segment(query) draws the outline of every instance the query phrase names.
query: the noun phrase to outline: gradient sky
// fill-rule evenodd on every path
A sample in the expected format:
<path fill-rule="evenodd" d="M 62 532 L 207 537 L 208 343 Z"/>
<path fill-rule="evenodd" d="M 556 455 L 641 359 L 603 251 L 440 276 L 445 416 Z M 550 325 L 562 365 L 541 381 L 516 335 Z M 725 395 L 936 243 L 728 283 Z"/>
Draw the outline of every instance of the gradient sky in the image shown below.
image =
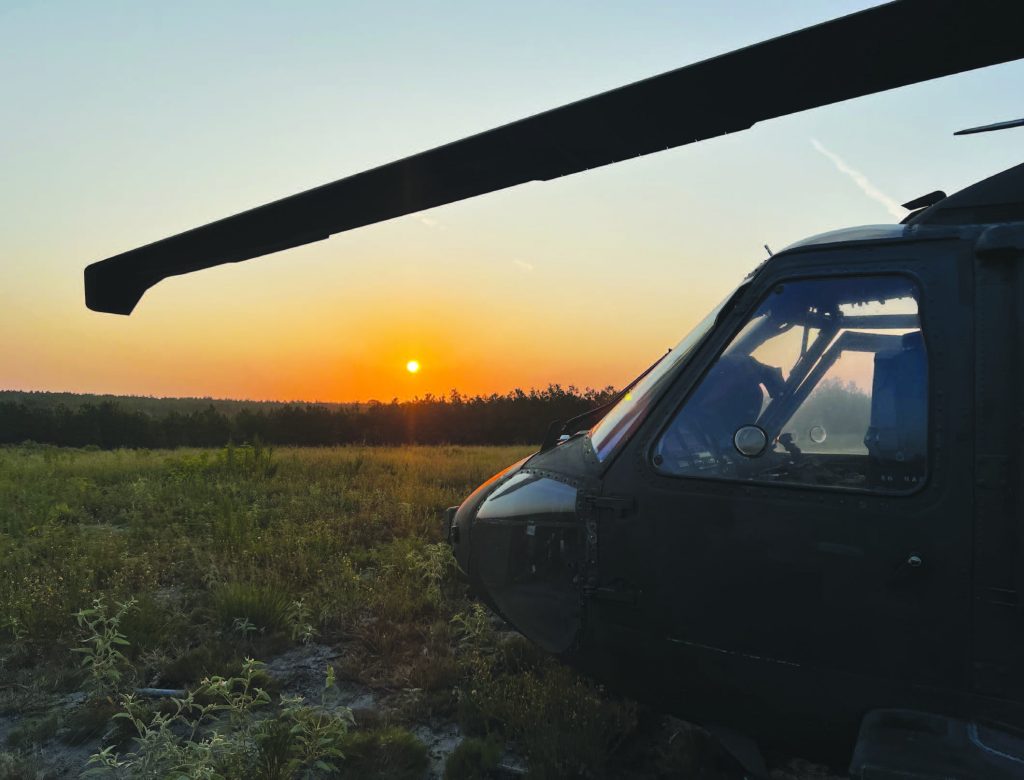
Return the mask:
<path fill-rule="evenodd" d="M 621 385 L 681 337 L 772 248 L 834 227 L 896 220 L 899 203 L 937 188 L 951 191 L 1021 161 L 1024 130 L 953 139 L 954 129 L 1020 116 L 1024 63 L 1003 65 L 763 123 L 748 131 L 547 183 L 527 185 L 350 232 L 312 246 L 163 282 L 148 292 L 131 318 L 90 312 L 83 305 L 82 268 L 88 263 L 251 207 L 484 129 L 873 4 L 848 0 L 657 2 L 222 2 L 77 2 L 0 0 L 0 359 L 0 388 L 305 400 L 387 400 L 450 390 L 489 393 L 556 382 L 581 386 Z M 424 366 L 414 377 L 403 368 L 411 358 Z"/>

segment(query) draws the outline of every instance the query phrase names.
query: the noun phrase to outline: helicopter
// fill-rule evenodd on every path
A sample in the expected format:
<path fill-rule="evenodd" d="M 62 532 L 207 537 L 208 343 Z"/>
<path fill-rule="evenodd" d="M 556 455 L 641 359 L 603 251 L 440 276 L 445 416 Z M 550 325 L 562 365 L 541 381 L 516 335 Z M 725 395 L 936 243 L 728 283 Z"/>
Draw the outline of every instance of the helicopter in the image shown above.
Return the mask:
<path fill-rule="evenodd" d="M 911 200 L 902 223 L 845 229 L 808 238 L 770 256 L 677 345 L 603 408 L 552 425 L 539 451 L 499 473 L 445 513 L 441 529 L 474 593 L 536 645 L 622 692 L 712 728 L 751 775 L 764 774 L 755 741 L 849 757 L 853 777 L 1024 777 L 1024 514 L 1020 494 L 1023 412 L 1019 401 L 1024 285 L 1024 165 L 1018 165 L 948 196 L 939 191 Z M 285 250 L 355 228 L 531 181 L 543 181 L 740 130 L 775 117 L 1024 57 L 1018 12 L 1011 3 L 897 0 L 690 65 L 315 188 L 89 265 L 85 270 L 86 306 L 97 311 L 129 315 L 148 289 L 166 277 Z"/>

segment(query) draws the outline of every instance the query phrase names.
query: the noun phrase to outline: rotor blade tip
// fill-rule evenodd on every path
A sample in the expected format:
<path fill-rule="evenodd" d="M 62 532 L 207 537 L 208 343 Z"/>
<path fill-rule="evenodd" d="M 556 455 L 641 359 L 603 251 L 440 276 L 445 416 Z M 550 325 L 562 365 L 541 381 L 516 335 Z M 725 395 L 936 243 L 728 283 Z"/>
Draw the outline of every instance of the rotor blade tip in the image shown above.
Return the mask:
<path fill-rule="evenodd" d="M 89 265 L 84 270 L 85 302 L 88 309 L 98 312 L 125 315 L 130 315 L 150 285 L 110 273 L 101 262 Z"/>

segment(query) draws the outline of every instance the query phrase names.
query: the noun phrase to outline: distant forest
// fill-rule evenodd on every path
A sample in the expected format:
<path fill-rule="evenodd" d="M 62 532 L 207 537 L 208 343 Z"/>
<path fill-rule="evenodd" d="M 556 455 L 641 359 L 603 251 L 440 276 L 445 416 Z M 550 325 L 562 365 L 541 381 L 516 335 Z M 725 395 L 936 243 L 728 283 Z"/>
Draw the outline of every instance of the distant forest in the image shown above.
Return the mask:
<path fill-rule="evenodd" d="M 310 446 L 355 443 L 392 445 L 407 444 L 538 444 L 551 421 L 568 419 L 605 403 L 615 395 L 611 387 L 599 390 L 551 385 L 544 390 L 515 390 L 503 395 L 465 397 L 454 391 L 442 398 L 430 395 L 404 402 L 345 404 L 266 402 L 80 395 L 67 393 L 0 391 L 0 444 L 31 442 L 73 447 L 140 448 L 206 447 L 259 440 L 268 444 Z"/>

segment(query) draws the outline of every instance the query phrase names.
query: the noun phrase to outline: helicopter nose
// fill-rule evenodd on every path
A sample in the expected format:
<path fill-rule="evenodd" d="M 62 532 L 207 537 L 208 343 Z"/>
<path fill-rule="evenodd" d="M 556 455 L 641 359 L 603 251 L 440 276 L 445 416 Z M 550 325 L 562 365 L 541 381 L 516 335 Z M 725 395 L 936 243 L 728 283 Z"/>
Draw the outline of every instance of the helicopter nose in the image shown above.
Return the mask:
<path fill-rule="evenodd" d="M 584 526 L 577 513 L 577 488 L 552 476 L 516 469 L 478 490 L 459 507 L 446 511 L 445 532 L 461 569 L 466 573 L 472 590 L 528 638 L 550 652 L 560 653 L 569 649 L 577 638 L 581 622 L 580 594 L 585 546 Z"/>

